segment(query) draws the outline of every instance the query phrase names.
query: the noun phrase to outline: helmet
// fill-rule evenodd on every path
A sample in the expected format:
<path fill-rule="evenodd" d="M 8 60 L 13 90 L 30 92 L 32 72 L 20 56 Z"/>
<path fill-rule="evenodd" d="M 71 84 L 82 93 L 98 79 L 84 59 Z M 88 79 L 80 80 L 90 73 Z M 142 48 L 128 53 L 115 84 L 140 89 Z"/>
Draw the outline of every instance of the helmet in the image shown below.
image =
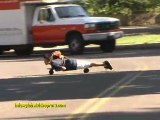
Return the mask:
<path fill-rule="evenodd" d="M 62 58 L 63 55 L 62 55 L 60 51 L 55 51 L 52 53 L 53 59 Z"/>

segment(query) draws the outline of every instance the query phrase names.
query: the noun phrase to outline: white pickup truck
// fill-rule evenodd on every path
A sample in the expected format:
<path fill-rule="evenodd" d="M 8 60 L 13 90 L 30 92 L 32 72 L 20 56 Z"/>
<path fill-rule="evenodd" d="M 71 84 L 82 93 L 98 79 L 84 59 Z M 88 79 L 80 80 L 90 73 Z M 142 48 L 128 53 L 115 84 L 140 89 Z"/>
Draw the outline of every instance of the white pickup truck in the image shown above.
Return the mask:
<path fill-rule="evenodd" d="M 84 46 L 90 44 L 99 44 L 102 50 L 106 52 L 111 52 L 115 49 L 116 43 L 116 39 L 122 37 L 124 33 L 120 29 L 120 20 L 115 18 L 107 17 L 90 17 L 87 13 L 81 6 L 73 4 L 63 4 L 59 2 L 52 2 L 48 3 L 43 1 L 31 0 L 19 0 L 15 1 L 7 0 L 10 2 L 0 2 L 0 14 L 1 18 L 0 23 L 0 55 L 6 50 L 14 49 L 17 55 L 28 55 L 32 53 L 33 47 L 37 46 L 46 47 L 52 47 L 58 45 L 69 45 L 70 52 L 73 54 L 83 54 Z"/>

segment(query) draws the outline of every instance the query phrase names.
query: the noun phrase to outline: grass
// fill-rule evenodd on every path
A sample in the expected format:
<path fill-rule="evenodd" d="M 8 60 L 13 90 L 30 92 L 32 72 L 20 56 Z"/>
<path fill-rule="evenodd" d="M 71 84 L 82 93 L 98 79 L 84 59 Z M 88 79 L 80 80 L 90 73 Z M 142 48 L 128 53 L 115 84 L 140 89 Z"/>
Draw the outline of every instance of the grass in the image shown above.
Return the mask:
<path fill-rule="evenodd" d="M 130 36 L 126 36 L 118 39 L 117 41 L 117 45 L 128 45 L 143 44 L 149 44 L 156 43 L 160 43 L 160 34 L 150 34 L 148 35 L 144 35 Z"/>
<path fill-rule="evenodd" d="M 148 35 L 143 35 L 129 36 L 123 37 L 119 39 L 117 39 L 117 45 L 129 45 L 144 44 L 149 44 L 156 43 L 160 43 L 160 35 L 156 34 L 146 34 Z M 68 48 L 68 46 L 66 45 L 64 46 L 57 46 L 52 48 L 53 49 L 59 49 Z M 47 48 L 35 47 L 34 50 L 41 50 L 45 49 L 46 50 L 50 50 L 51 48 Z M 95 45 L 91 44 L 93 45 L 88 45 L 88 47 L 95 47 L 99 45 Z"/>

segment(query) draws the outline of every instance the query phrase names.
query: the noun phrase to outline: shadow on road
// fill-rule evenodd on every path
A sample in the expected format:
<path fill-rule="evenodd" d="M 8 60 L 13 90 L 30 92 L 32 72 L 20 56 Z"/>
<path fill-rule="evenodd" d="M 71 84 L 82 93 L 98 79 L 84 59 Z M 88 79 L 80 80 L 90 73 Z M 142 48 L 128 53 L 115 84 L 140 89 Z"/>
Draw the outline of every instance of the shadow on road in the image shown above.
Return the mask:
<path fill-rule="evenodd" d="M 136 74 L 140 72 L 138 71 L 128 71 L 124 72 L 108 72 L 92 73 L 88 74 L 68 75 L 43 76 L 29 77 L 20 78 L 0 79 L 0 101 L 4 101 L 25 100 L 55 100 L 76 99 L 84 99 L 93 98 L 119 81 L 127 75 L 132 74 Z M 129 85 L 127 86 L 118 93 L 111 97 L 123 97 L 136 95 L 155 94 L 159 94 L 160 92 L 160 81 L 159 77 L 153 76 L 154 75 L 158 74 L 160 71 L 159 70 L 155 71 L 143 71 L 143 75 L 139 77 Z M 102 96 L 99 97 L 107 97 L 109 93 L 107 93 Z M 145 77 L 145 75 L 151 75 L 151 77 Z"/>

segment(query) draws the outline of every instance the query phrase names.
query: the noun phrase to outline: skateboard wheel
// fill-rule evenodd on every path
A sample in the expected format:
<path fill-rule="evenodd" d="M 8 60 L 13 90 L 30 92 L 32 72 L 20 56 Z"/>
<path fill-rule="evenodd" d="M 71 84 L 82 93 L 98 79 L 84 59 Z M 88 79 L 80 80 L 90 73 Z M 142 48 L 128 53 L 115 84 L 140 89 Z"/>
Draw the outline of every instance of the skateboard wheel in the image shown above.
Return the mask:
<path fill-rule="evenodd" d="M 89 71 L 88 67 L 87 69 L 86 67 L 83 71 L 85 72 L 83 73 L 88 73 Z"/>
<path fill-rule="evenodd" d="M 50 76 L 51 75 L 55 74 L 54 73 L 54 72 L 51 68 L 49 71 Z"/>

